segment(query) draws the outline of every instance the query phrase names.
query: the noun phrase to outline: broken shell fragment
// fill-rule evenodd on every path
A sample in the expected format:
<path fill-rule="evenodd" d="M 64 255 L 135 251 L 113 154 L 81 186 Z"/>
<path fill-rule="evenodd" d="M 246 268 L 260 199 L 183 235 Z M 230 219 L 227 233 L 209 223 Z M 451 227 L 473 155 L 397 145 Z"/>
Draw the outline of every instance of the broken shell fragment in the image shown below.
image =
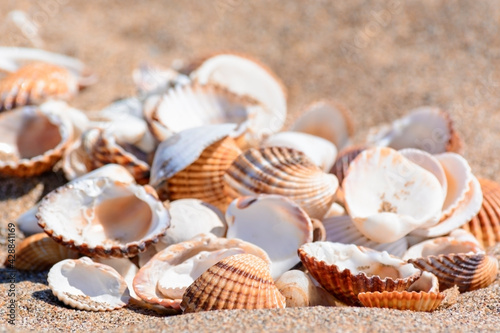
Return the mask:
<path fill-rule="evenodd" d="M 251 254 L 237 254 L 224 259 L 212 266 L 193 282 L 186 290 L 183 296 L 181 307 L 185 313 L 226 309 L 262 309 L 285 308 L 286 304 L 285 297 L 278 291 L 270 274 L 268 264 L 262 259 Z"/>
<path fill-rule="evenodd" d="M 130 297 L 126 282 L 117 271 L 106 265 L 93 262 L 89 257 L 85 257 L 78 259 L 68 259 L 61 261 L 52 267 L 49 272 L 47 278 L 50 288 L 55 296 L 63 303 L 71 307 L 83 310 L 92 311 L 107 311 L 117 309 L 125 306 L 128 302 Z"/>

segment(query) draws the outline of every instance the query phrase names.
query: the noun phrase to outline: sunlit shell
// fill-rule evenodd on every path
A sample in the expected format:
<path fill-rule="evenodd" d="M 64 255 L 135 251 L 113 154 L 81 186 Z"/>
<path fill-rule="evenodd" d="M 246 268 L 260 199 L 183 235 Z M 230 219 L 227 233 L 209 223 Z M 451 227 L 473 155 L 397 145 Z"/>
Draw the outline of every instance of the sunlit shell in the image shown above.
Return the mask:
<path fill-rule="evenodd" d="M 183 296 L 181 307 L 185 313 L 226 309 L 262 309 L 285 308 L 286 304 L 285 297 L 278 291 L 270 274 L 268 264 L 262 259 L 251 254 L 239 254 L 223 259 L 211 267 L 193 282 L 186 290 Z"/>
<path fill-rule="evenodd" d="M 347 176 L 343 182 L 344 197 L 347 209 L 357 229 L 368 238 L 380 243 L 387 243 L 396 241 L 421 226 L 439 220 L 444 199 L 441 185 L 438 180 L 433 174 L 416 164 L 412 162 L 396 151 L 390 148 L 377 147 L 362 151 L 350 165 Z"/>
<path fill-rule="evenodd" d="M 96 178 L 79 180 L 59 188 L 44 197 L 40 205 L 38 213 L 39 225 L 56 241 L 87 255 L 107 257 L 132 257 L 143 251 L 151 244 L 157 242 L 159 237 L 163 236 L 170 223 L 170 217 L 167 210 L 159 200 L 150 194 L 146 188 L 138 185 L 116 182 L 108 178 Z"/>
<path fill-rule="evenodd" d="M 483 198 L 481 209 L 478 214 L 472 218 L 473 219 L 463 226 L 463 229 L 467 230 L 475 236 L 485 249 L 500 242 L 500 185 L 493 181 L 479 178 L 479 182 L 482 190 Z"/>
<path fill-rule="evenodd" d="M 257 245 L 267 252 L 271 261 L 271 275 L 276 278 L 295 265 L 300 262 L 296 251 L 301 245 L 313 241 L 313 227 L 309 217 L 299 206 L 292 201 L 284 197 L 275 195 L 261 195 L 256 197 L 252 196 L 241 197 L 233 201 L 228 208 L 226 214 L 226 220 L 228 225 L 227 238 L 238 238 Z"/>
<path fill-rule="evenodd" d="M 364 307 L 392 308 L 402 310 L 422 311 L 431 312 L 435 310 L 441 303 L 445 296 L 444 294 L 439 292 L 439 286 L 438 279 L 432 274 L 427 272 L 423 272 L 421 277 L 406 291 L 396 292 L 375 292 L 361 293 L 357 296 Z"/>
<path fill-rule="evenodd" d="M 16 247 L 14 267 L 19 270 L 40 271 L 48 269 L 61 260 L 78 258 L 79 256 L 78 252 L 72 250 L 56 242 L 44 233 L 38 233 L 27 238 L 20 242 Z"/>
<path fill-rule="evenodd" d="M 133 283 L 135 291 L 140 298 L 149 303 L 162 305 L 162 306 L 179 310 L 183 292 L 191 283 L 207 269 L 218 261 L 212 262 L 206 260 L 208 256 L 215 258 L 236 253 L 250 253 L 258 256 L 269 262 L 267 255 L 263 250 L 252 244 L 236 239 L 232 239 L 218 238 L 212 235 L 200 235 L 191 240 L 172 245 L 159 252 L 148 261 L 148 263 L 141 268 L 135 278 Z M 160 282 L 162 285 L 160 289 Z"/>
<path fill-rule="evenodd" d="M 332 173 L 338 178 L 339 184 L 343 184 L 342 183 L 347 173 L 350 163 L 363 151 L 368 147 L 364 145 L 357 145 L 355 146 L 348 146 L 342 149 L 337 156 L 335 162 L 330 171 Z"/>
<path fill-rule="evenodd" d="M 73 141 L 80 138 L 81 134 L 89 127 L 89 120 L 86 113 L 80 110 L 70 106 L 67 102 L 59 100 L 49 100 L 41 104 L 38 107 L 42 112 L 54 114 L 63 119 L 69 124 L 71 124 L 73 128 Z"/>
<path fill-rule="evenodd" d="M 85 257 L 78 259 L 67 259 L 60 262 L 53 266 L 49 272 L 47 279 L 50 288 L 55 296 L 62 302 L 71 307 L 83 310 L 92 311 L 107 311 L 117 309 L 125 306 L 128 302 L 130 297 L 126 282 L 117 271 L 106 265 L 93 262 L 89 257 Z"/>
<path fill-rule="evenodd" d="M 310 134 L 321 137 L 333 143 L 339 149 L 343 149 L 350 144 L 354 129 L 352 120 L 349 111 L 343 106 L 335 102 L 327 100 L 322 100 L 314 103 L 306 108 L 306 109 L 298 119 L 297 118 L 290 128 L 291 131 L 296 131 Z"/>
<path fill-rule="evenodd" d="M 286 147 L 295 149 L 302 152 L 316 165 L 324 171 L 327 172 L 331 169 L 335 160 L 337 154 L 337 150 L 334 144 L 320 137 L 319 137 L 305 133 L 297 132 L 279 132 L 268 137 L 261 146 L 266 147 Z"/>
<path fill-rule="evenodd" d="M 151 64 L 143 64 L 133 70 L 133 79 L 137 90 L 137 94 L 141 97 L 146 97 L 165 93 L 170 88 L 180 85 L 189 84 L 191 80 L 187 76 L 182 74 L 171 68 L 163 68 L 159 66 Z"/>
<path fill-rule="evenodd" d="M 298 252 L 302 262 L 312 276 L 328 291 L 340 300 L 350 305 L 360 305 L 357 295 L 362 292 L 402 291 L 407 289 L 414 281 L 420 277 L 421 272 L 409 264 L 398 258 L 390 256 L 387 252 L 381 252 L 353 245 L 328 242 L 315 242 L 306 244 L 299 248 Z"/>
<path fill-rule="evenodd" d="M 20 109 L 4 112 L 0 114 L 0 175 L 28 177 L 40 174 L 51 169 L 53 166 L 61 157 L 65 148 L 69 145 L 72 134 L 72 127 L 55 115 L 42 112 L 33 107 L 25 107 Z"/>
<path fill-rule="evenodd" d="M 157 191 L 162 200 L 174 200 L 186 198 L 196 198 L 213 205 L 224 211 L 229 202 L 223 191 L 223 175 L 234 159 L 239 155 L 240 151 L 231 135 L 235 127 L 233 123 L 206 126 L 185 130 L 162 142 L 158 148 L 152 166 L 150 183 Z"/>
<path fill-rule="evenodd" d="M 335 176 L 322 171 L 301 152 L 290 148 L 282 147 L 269 147 L 271 148 L 249 149 L 237 157 L 224 175 L 224 191 L 232 199 L 245 195 L 268 194 L 276 194 L 285 196 L 293 200 L 313 218 L 321 219 L 328 210 L 333 202 L 335 194 L 338 188 L 338 182 Z"/>
<path fill-rule="evenodd" d="M 283 84 L 271 70 L 257 61 L 246 56 L 240 56 L 233 54 L 218 54 L 203 61 L 199 67 L 190 75 L 192 79 L 201 84 L 213 83 L 218 84 L 239 95 L 248 96 L 262 103 L 265 107 L 262 111 L 257 113 L 254 120 L 255 128 L 259 130 L 257 137 L 263 137 L 278 132 L 282 127 L 286 119 L 287 111 L 286 92 Z"/>

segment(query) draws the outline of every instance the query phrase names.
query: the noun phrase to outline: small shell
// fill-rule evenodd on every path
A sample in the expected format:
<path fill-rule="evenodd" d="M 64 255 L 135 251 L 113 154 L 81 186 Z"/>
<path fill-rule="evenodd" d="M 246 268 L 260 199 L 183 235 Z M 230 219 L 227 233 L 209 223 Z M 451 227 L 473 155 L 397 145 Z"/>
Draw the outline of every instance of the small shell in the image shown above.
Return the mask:
<path fill-rule="evenodd" d="M 268 264 L 260 258 L 250 254 L 239 254 L 223 259 L 211 267 L 193 282 L 186 290 L 183 296 L 181 307 L 185 313 L 226 309 L 262 309 L 285 308 L 286 304 L 285 298 L 278 290 L 275 286 L 273 280 L 270 275 Z"/>
<path fill-rule="evenodd" d="M 119 274 L 116 270 L 106 265 L 93 262 L 89 257 L 84 257 L 77 260 L 71 259 L 63 260 L 52 267 L 47 278 L 50 288 L 55 296 L 62 302 L 71 307 L 83 310 L 92 311 L 107 311 L 117 309 L 125 306 L 128 302 L 130 297 L 126 282 Z"/>
<path fill-rule="evenodd" d="M 296 251 L 303 244 L 313 241 L 313 227 L 309 217 L 299 206 L 292 201 L 284 197 L 275 195 L 261 195 L 256 197 L 241 197 L 233 201 L 228 208 L 226 214 L 226 220 L 228 224 L 227 238 L 237 238 L 255 244 L 267 252 L 271 261 L 271 275 L 276 278 L 295 265 L 300 262 Z"/>
<path fill-rule="evenodd" d="M 337 156 L 335 162 L 330 171 L 333 174 L 338 178 L 339 184 L 343 184 L 342 183 L 347 173 L 350 163 L 363 151 L 368 147 L 364 145 L 357 145 L 355 146 L 348 146 L 341 150 Z"/>
<path fill-rule="evenodd" d="M 42 112 L 32 107 L 26 107 L 1 113 L 0 118 L 0 175 L 28 177 L 38 175 L 51 169 L 56 162 L 61 158 L 65 148 L 69 145 L 72 134 L 72 127 L 55 115 Z"/>
<path fill-rule="evenodd" d="M 313 229 L 313 241 L 325 241 L 327 236 L 325 228 L 323 224 L 320 220 L 312 218 L 311 221 Z"/>
<path fill-rule="evenodd" d="M 145 63 L 146 64 L 141 64 L 139 68 L 134 69 L 132 77 L 133 76 L 134 83 L 137 90 L 137 95 L 142 98 L 165 93 L 170 88 L 180 85 L 189 84 L 191 80 L 187 76 L 182 74 L 171 68 L 163 68 L 156 65 Z"/>
<path fill-rule="evenodd" d="M 48 269 L 58 262 L 65 259 L 74 259 L 79 257 L 78 252 L 72 250 L 56 242 L 44 233 L 38 233 L 25 239 L 16 247 L 15 260 L 15 268 L 20 270 L 37 271 L 42 271 Z"/>
<path fill-rule="evenodd" d="M 316 242 L 303 245 L 298 251 L 301 261 L 315 279 L 328 291 L 340 300 L 350 305 L 361 305 L 357 296 L 360 292 L 402 291 L 407 289 L 414 281 L 420 277 L 421 272 L 400 259 L 391 256 L 386 252 L 380 252 L 358 246 L 327 242 Z"/>
<path fill-rule="evenodd" d="M 236 158 L 224 176 L 224 189 L 226 194 L 233 199 L 243 195 L 274 194 L 282 195 L 293 200 L 307 212 L 310 217 L 321 219 L 328 210 L 333 202 L 338 186 L 337 178 L 333 175 L 324 173 L 301 152 L 290 148 L 279 147 L 256 149 L 251 148 Z"/>
<path fill-rule="evenodd" d="M 127 184 L 114 181 L 108 178 L 95 178 L 75 181 L 57 189 L 44 197 L 40 205 L 38 213 L 39 225 L 56 241 L 87 255 L 107 257 L 132 257 L 143 251 L 151 244 L 157 242 L 159 237 L 163 236 L 169 225 L 170 217 L 162 203 L 149 193 L 146 188 L 135 184 Z"/>
<path fill-rule="evenodd" d="M 463 229 L 470 231 L 478 240 L 485 249 L 500 242 L 500 185 L 493 181 L 485 179 L 479 179 L 479 181 L 483 195 L 483 200 L 481 208 L 478 214 L 472 218 L 473 219 L 463 226 Z"/>

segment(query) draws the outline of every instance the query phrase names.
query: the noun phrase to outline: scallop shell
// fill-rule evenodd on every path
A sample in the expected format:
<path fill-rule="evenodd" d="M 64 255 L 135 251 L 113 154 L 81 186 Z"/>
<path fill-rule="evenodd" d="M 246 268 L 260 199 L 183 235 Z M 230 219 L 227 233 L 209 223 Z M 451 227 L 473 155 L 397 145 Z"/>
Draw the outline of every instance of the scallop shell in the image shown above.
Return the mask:
<path fill-rule="evenodd" d="M 107 311 L 117 309 L 123 307 L 128 303 L 130 297 L 126 282 L 119 274 L 116 270 L 106 265 L 93 262 L 89 257 L 84 257 L 77 260 L 73 259 L 67 259 L 60 262 L 53 266 L 49 272 L 47 279 L 51 290 L 56 297 L 65 304 L 71 307 L 83 310 L 92 311 Z"/>
<path fill-rule="evenodd" d="M 262 259 L 251 254 L 239 254 L 223 259 L 211 267 L 193 282 L 186 290 L 183 296 L 181 307 L 185 313 L 226 309 L 262 309 L 285 308 L 286 304 L 285 297 L 278 291 L 270 274 L 268 264 Z"/>
<path fill-rule="evenodd" d="M 337 154 L 337 150 L 334 144 L 320 137 L 304 133 L 296 132 L 279 132 L 268 137 L 262 144 L 263 147 L 286 147 L 295 149 L 302 152 L 316 165 L 325 172 L 328 172 L 332 167 Z"/>
<path fill-rule="evenodd" d="M 45 113 L 38 110 L 33 107 L 23 107 L 25 108 L 4 112 L 0 116 L 0 175 L 28 177 L 38 175 L 51 169 L 56 162 L 61 158 L 65 148 L 69 145 L 72 134 L 72 128 L 65 122 L 56 115 Z"/>
<path fill-rule="evenodd" d="M 170 216 L 162 203 L 149 193 L 147 189 L 139 185 L 116 182 L 108 178 L 95 178 L 75 181 L 57 189 L 44 197 L 40 205 L 38 213 L 39 224 L 47 234 L 58 242 L 87 255 L 106 257 L 132 257 L 143 251 L 151 244 L 157 242 L 159 237 L 163 236 L 170 223 Z"/>
<path fill-rule="evenodd" d="M 492 246 L 500 242 L 500 185 L 493 181 L 479 178 L 479 182 L 482 190 L 483 198 L 481 209 L 478 214 L 472 218 L 472 220 L 465 224 L 462 228 L 472 233 L 482 245 L 485 248 Z"/>
<path fill-rule="evenodd" d="M 168 199 L 173 200 L 188 198 L 196 198 L 213 205 L 224 212 L 229 202 L 224 193 L 222 179 L 226 170 L 238 155 L 240 151 L 231 135 L 235 127 L 233 123 L 206 126 L 185 130 L 162 142 L 158 148 L 152 166 L 150 183 L 157 191 L 162 200 Z"/>
<path fill-rule="evenodd" d="M 227 238 L 237 238 L 255 244 L 267 252 L 271 261 L 271 275 L 276 278 L 295 265 L 300 262 L 296 251 L 303 244 L 313 241 L 313 227 L 310 219 L 300 207 L 292 201 L 284 197 L 275 195 L 261 195 L 256 197 L 241 197 L 233 201 L 228 208 L 226 214 L 226 220 L 228 224 Z"/>
<path fill-rule="evenodd" d="M 42 271 L 48 269 L 61 260 L 78 258 L 79 256 L 78 252 L 72 250 L 56 242 L 44 233 L 37 233 L 25 239 L 18 244 L 16 248 L 15 259 L 15 268 L 20 270 L 37 271 Z"/>
<path fill-rule="evenodd" d="M 354 146 L 348 146 L 342 149 L 337 156 L 333 166 L 329 172 L 332 173 L 338 178 L 339 184 L 343 184 L 342 183 L 344 179 L 347 174 L 348 168 L 351 162 L 363 151 L 369 147 L 362 145 L 358 145 Z"/>
<path fill-rule="evenodd" d="M 393 149 L 384 147 L 377 147 L 362 151 L 350 165 L 347 176 L 343 182 L 344 197 L 347 209 L 357 229 L 368 238 L 380 243 L 387 243 L 396 241 L 421 226 L 434 223 L 439 220 L 444 199 L 441 185 L 438 180 L 433 174 L 409 160 Z"/>
<path fill-rule="evenodd" d="M 407 289 L 412 283 L 420 277 L 421 272 L 402 260 L 391 256 L 386 252 L 381 252 L 353 245 L 328 242 L 316 242 L 306 244 L 299 248 L 298 252 L 302 262 L 312 276 L 319 282 L 321 286 L 340 300 L 349 305 L 361 305 L 357 295 L 362 292 L 402 291 Z"/>
<path fill-rule="evenodd" d="M 320 100 L 307 107 L 300 117 L 294 122 L 290 128 L 291 131 L 296 131 L 310 134 L 321 137 L 333 143 L 339 149 L 343 149 L 349 145 L 354 131 L 353 123 L 349 111 L 343 106 L 336 102 L 328 100 Z"/>
<path fill-rule="evenodd" d="M 133 282 L 134 289 L 138 296 L 146 302 L 154 304 L 158 304 L 165 307 L 180 310 L 181 296 L 186 288 L 211 265 L 206 259 L 211 253 L 215 253 L 215 257 L 223 255 L 230 255 L 234 252 L 226 252 L 228 250 L 254 254 L 269 262 L 267 255 L 263 250 L 252 244 L 236 239 L 229 240 L 222 238 L 218 238 L 212 235 L 199 235 L 191 240 L 172 245 L 159 252 L 152 258 L 140 269 Z M 177 298 L 163 294 L 162 289 L 171 296 L 181 295 Z M 163 279 L 165 272 L 168 272 L 167 280 Z M 160 282 L 162 285 L 160 289 Z"/>
<path fill-rule="evenodd" d="M 310 217 L 321 219 L 328 210 L 333 202 L 338 186 L 337 178 L 333 175 L 324 173 L 301 152 L 290 148 L 280 147 L 269 147 L 271 148 L 249 149 L 235 159 L 224 176 L 224 191 L 232 199 L 245 195 L 268 194 L 276 194 L 285 196 L 293 200 L 306 211 Z"/>

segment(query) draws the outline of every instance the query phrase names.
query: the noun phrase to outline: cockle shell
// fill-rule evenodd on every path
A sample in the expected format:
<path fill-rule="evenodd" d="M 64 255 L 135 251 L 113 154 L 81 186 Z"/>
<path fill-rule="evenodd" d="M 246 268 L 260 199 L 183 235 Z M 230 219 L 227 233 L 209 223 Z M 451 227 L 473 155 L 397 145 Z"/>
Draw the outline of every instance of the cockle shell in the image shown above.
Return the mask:
<path fill-rule="evenodd" d="M 95 178 L 75 181 L 57 189 L 44 197 L 40 205 L 38 213 L 39 225 L 56 241 L 80 252 L 91 256 L 114 257 L 132 257 L 143 251 L 151 244 L 157 242 L 159 237 L 163 236 L 170 223 L 170 216 L 162 203 L 145 188 L 139 185 L 120 183 L 107 178 Z"/>
<path fill-rule="evenodd" d="M 393 149 L 384 147 L 376 147 L 362 151 L 350 165 L 348 173 L 342 184 L 346 207 L 357 229 L 368 238 L 380 243 L 394 242 L 422 225 L 434 223 L 439 220 L 444 199 L 441 185 L 438 180 L 433 174 L 409 160 Z"/>
<path fill-rule="evenodd" d="M 337 154 L 337 150 L 334 144 L 320 137 L 319 137 L 305 133 L 295 132 L 279 132 L 268 137 L 262 144 L 263 147 L 286 147 L 295 149 L 302 152 L 315 164 L 324 171 L 327 172 L 331 169 L 335 160 Z"/>
<path fill-rule="evenodd" d="M 65 259 L 74 259 L 79 257 L 78 252 L 72 250 L 54 241 L 54 240 L 44 233 L 37 233 L 23 240 L 16 246 L 15 261 L 14 267 L 19 270 L 40 271 L 48 269 L 58 262 Z"/>
<path fill-rule="evenodd" d="M 213 205 L 224 212 L 229 202 L 224 193 L 223 188 L 222 177 L 233 161 L 241 152 L 231 136 L 234 132 L 235 124 L 218 124 L 189 129 L 182 131 L 161 143 L 156 152 L 152 166 L 150 183 L 157 191 L 162 200 L 174 200 L 186 198 L 196 198 Z"/>
<path fill-rule="evenodd" d="M 254 244 L 266 251 L 271 261 L 271 275 L 276 278 L 295 265 L 300 262 L 296 252 L 300 245 L 313 241 L 313 227 L 310 219 L 304 211 L 295 203 L 285 197 L 274 195 L 261 195 L 255 197 L 251 196 L 241 197 L 233 201 L 228 208 L 226 214 L 226 220 L 228 224 L 227 238 L 238 238 Z"/>
<path fill-rule="evenodd" d="M 207 257 L 211 256 L 213 261 L 214 258 L 231 255 L 235 253 L 250 253 L 259 256 L 269 263 L 269 259 L 266 253 L 258 247 L 252 244 L 236 239 L 232 239 L 218 238 L 212 235 L 208 234 L 206 235 L 199 235 L 191 240 L 172 245 L 159 252 L 152 258 L 140 269 L 133 282 L 134 289 L 138 296 L 145 301 L 154 304 L 158 304 L 168 308 L 180 310 L 181 296 L 185 289 L 199 276 L 207 269 L 216 262 L 206 261 Z M 163 278 L 165 274 L 168 274 L 167 279 Z"/>
<path fill-rule="evenodd" d="M 125 306 L 128 302 L 130 297 L 126 282 L 114 269 L 106 265 L 93 262 L 89 257 L 85 257 L 78 259 L 68 259 L 61 261 L 52 267 L 48 275 L 47 280 L 50 288 L 55 296 L 62 302 L 71 307 L 83 310 L 92 311 L 107 311 L 117 309 Z"/>
<path fill-rule="evenodd" d="M 483 247 L 487 248 L 500 242 L 500 184 L 490 180 L 480 178 L 479 181 L 482 191 L 483 197 L 482 205 L 479 213 L 475 216 L 466 224 L 462 228 L 472 233 Z"/>
<path fill-rule="evenodd" d="M 343 106 L 336 102 L 327 100 L 320 100 L 307 107 L 300 117 L 294 122 L 290 128 L 291 131 L 296 131 L 310 134 L 321 137 L 333 143 L 339 149 L 343 149 L 349 145 L 354 131 L 353 123 L 349 111 Z"/>
<path fill-rule="evenodd" d="M 309 272 L 320 284 L 324 288 L 340 300 L 350 305 L 360 305 L 357 295 L 362 292 L 402 291 L 407 289 L 412 283 L 420 277 L 421 272 L 401 259 L 391 256 L 386 252 L 380 252 L 362 247 L 329 242 L 316 242 L 303 245 L 298 251 L 300 259 Z"/>
<path fill-rule="evenodd" d="M 362 145 L 356 145 L 354 146 L 348 146 L 344 148 L 339 152 L 333 165 L 330 171 L 330 173 L 334 174 L 338 179 L 340 185 L 341 185 L 347 173 L 350 163 L 363 151 L 369 147 Z"/>
<path fill-rule="evenodd" d="M 186 290 L 183 296 L 181 307 L 185 313 L 204 311 L 227 309 L 262 309 L 285 308 L 286 304 L 285 297 L 278 291 L 270 274 L 268 264 L 262 259 L 251 254 L 239 254 L 231 256 L 220 261 L 211 267 L 193 282 Z"/>
<path fill-rule="evenodd" d="M 55 163 L 61 158 L 65 148 L 69 145 L 72 134 L 72 127 L 57 116 L 52 114 L 42 112 L 34 107 L 25 107 L 20 109 L 4 112 L 0 114 L 0 175 L 28 177 L 38 175 L 52 168 Z"/>
<path fill-rule="evenodd" d="M 163 68 L 157 65 L 145 63 L 133 70 L 133 78 L 135 86 L 137 90 L 137 95 L 142 98 L 146 98 L 153 95 L 157 95 L 165 93 L 170 88 L 180 85 L 188 84 L 191 82 L 189 77 L 179 72 L 172 68 Z"/>
<path fill-rule="evenodd" d="M 235 159 L 224 175 L 224 191 L 232 199 L 245 195 L 268 194 L 276 194 L 285 196 L 293 200 L 306 211 L 310 217 L 321 219 L 328 210 L 333 202 L 335 194 L 338 188 L 338 182 L 335 176 L 323 172 L 301 152 L 294 149 L 283 147 L 268 147 L 270 148 L 249 149 Z"/>

